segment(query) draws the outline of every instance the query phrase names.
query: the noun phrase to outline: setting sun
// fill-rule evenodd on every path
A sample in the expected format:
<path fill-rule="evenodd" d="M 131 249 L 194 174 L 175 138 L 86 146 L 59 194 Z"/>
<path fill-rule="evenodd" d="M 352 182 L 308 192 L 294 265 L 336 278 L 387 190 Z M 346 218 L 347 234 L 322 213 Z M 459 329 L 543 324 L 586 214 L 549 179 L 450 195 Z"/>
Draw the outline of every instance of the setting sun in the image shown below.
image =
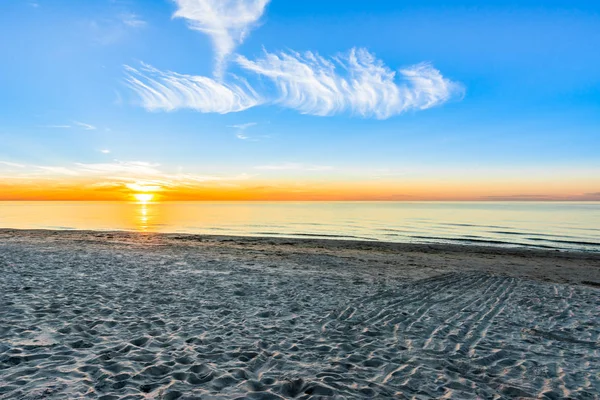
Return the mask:
<path fill-rule="evenodd" d="M 152 201 L 154 197 L 154 194 L 144 193 L 137 193 L 133 195 L 136 200 L 141 203 L 147 203 Z"/>

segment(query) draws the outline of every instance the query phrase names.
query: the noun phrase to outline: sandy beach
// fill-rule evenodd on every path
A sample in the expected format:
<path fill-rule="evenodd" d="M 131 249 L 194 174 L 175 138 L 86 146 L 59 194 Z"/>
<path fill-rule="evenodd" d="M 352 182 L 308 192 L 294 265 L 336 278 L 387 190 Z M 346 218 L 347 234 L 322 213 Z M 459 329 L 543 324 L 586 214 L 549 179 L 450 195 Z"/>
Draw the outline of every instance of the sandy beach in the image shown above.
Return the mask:
<path fill-rule="evenodd" d="M 175 399 L 384 398 L 595 399 L 600 393 L 600 254 L 453 245 L 427 245 L 307 239 L 257 238 L 111 232 L 0 230 L 0 399 Z"/>

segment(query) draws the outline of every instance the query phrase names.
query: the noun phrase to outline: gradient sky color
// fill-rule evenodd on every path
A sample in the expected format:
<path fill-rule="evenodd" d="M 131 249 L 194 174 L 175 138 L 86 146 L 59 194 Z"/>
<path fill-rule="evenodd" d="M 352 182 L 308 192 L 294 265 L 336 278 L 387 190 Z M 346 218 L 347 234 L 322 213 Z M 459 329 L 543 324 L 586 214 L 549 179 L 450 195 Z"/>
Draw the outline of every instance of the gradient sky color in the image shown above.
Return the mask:
<path fill-rule="evenodd" d="M 121 200 L 141 192 L 151 192 L 170 200 L 600 200 L 600 2 L 591 1 L 521 0 L 342 1 L 232 0 L 6 0 L 0 7 L 0 200 L 58 199 Z"/>

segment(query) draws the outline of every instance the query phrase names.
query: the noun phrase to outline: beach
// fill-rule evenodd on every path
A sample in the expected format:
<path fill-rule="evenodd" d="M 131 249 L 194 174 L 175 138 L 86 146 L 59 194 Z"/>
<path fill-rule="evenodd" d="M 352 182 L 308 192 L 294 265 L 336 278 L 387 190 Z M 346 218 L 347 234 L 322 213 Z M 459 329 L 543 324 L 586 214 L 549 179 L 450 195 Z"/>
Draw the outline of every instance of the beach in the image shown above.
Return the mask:
<path fill-rule="evenodd" d="M 270 238 L 145 233 L 0 229 L 0 399 L 157 399 L 402 398 L 544 398 L 598 398 L 600 387 L 600 253 L 442 244 L 410 244 L 341 240 Z"/>

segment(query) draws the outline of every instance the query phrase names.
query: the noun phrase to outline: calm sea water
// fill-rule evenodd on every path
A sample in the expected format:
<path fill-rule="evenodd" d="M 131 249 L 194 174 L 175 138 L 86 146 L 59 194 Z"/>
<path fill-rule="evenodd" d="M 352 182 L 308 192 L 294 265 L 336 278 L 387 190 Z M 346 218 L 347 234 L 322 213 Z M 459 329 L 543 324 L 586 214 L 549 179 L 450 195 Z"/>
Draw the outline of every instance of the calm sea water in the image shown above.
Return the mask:
<path fill-rule="evenodd" d="M 120 230 L 154 232 L 170 232 L 254 236 L 312 237 L 340 239 L 359 239 L 398 242 L 435 242 L 492 245 L 497 246 L 522 246 L 600 251 L 600 202 L 335 202 L 171 202 L 146 204 L 109 202 L 0 202 L 0 228 L 82 229 L 91 230 Z"/>

